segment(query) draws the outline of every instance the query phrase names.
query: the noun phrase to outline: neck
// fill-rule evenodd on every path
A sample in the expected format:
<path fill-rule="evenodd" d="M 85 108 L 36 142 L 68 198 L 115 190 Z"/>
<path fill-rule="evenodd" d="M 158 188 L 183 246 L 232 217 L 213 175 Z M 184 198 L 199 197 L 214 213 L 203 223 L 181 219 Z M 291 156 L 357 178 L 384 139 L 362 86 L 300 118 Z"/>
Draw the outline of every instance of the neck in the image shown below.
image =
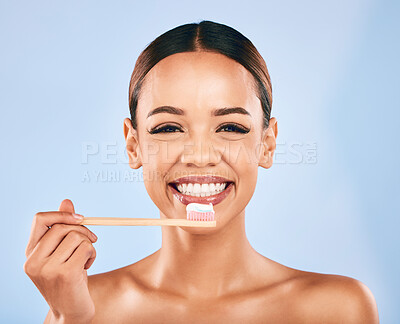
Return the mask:
<path fill-rule="evenodd" d="M 252 274 L 257 275 L 255 272 L 262 261 L 262 256 L 252 248 L 245 234 L 245 210 L 235 217 L 219 231 L 211 234 L 192 234 L 178 227 L 168 226 L 162 226 L 162 245 L 155 260 L 154 268 L 156 272 L 154 277 L 156 285 L 167 290 L 179 291 L 186 296 L 194 296 L 217 297 L 236 290 L 243 289 Z"/>

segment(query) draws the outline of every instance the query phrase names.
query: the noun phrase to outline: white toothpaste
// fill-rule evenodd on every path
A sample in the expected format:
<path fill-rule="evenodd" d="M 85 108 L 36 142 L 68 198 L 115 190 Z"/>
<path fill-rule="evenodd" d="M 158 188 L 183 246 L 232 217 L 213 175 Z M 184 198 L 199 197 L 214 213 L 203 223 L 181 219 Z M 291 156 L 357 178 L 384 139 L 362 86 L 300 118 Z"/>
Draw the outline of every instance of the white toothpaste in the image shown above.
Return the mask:
<path fill-rule="evenodd" d="M 206 204 L 193 203 L 189 203 L 186 207 L 186 211 L 189 212 L 200 212 L 204 213 L 209 212 L 214 212 L 212 203 Z"/>

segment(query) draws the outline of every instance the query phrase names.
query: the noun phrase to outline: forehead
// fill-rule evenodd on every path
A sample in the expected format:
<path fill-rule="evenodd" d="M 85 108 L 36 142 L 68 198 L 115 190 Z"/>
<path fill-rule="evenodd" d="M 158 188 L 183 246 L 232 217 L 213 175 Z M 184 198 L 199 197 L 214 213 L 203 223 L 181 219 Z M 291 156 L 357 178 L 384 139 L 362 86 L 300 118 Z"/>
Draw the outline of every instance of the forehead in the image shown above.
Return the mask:
<path fill-rule="evenodd" d="M 218 53 L 204 52 L 185 52 L 171 55 L 157 63 L 149 72 L 146 76 L 144 84 L 141 90 L 138 115 L 147 112 L 153 108 L 163 105 L 169 105 L 179 107 L 183 109 L 200 109 L 230 106 L 240 106 L 245 107 L 260 103 L 253 88 L 253 78 L 250 72 L 245 69 L 242 65 L 224 55 Z"/>

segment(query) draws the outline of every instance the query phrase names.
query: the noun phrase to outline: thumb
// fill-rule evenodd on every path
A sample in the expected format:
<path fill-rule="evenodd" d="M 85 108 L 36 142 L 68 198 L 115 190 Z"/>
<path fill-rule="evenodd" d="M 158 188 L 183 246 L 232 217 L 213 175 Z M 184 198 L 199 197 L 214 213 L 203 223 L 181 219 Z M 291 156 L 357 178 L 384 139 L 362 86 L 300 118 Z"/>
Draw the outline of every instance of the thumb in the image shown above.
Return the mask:
<path fill-rule="evenodd" d="M 59 207 L 59 211 L 63 211 L 68 212 L 75 213 L 74 206 L 71 200 L 68 199 L 64 199 L 61 203 Z"/>

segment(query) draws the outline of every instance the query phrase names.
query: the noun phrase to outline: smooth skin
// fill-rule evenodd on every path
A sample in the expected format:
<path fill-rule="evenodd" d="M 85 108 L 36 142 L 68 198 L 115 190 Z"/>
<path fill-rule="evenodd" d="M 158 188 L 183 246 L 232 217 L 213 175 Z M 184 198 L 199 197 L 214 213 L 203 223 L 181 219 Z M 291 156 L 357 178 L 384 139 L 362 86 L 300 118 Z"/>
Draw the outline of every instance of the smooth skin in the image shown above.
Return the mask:
<path fill-rule="evenodd" d="M 50 310 L 46 319 L 46 323 L 89 323 L 95 313 L 95 306 L 90 296 L 88 285 L 87 269 L 94 263 L 96 252 L 92 244 L 97 240 L 96 235 L 84 226 L 79 224 L 83 219 L 72 216 L 75 212 L 72 202 L 67 199 L 62 201 L 58 211 L 40 212 L 35 215 L 32 225 L 29 241 L 25 251 L 27 259 L 24 265 L 24 270 L 37 287 L 50 306 Z"/>
<path fill-rule="evenodd" d="M 223 55 L 209 52 L 174 54 L 164 59 L 151 69 L 146 77 L 137 109 L 137 130 L 133 129 L 130 118 L 124 119 L 124 133 L 130 168 L 142 168 L 146 190 L 160 211 L 160 218 L 186 218 L 185 205 L 173 197 L 168 183 L 181 176 L 213 174 L 225 177 L 234 182 L 233 190 L 222 202 L 214 206 L 217 223 L 216 228 L 162 227 L 162 245 L 160 249 L 138 262 L 116 270 L 86 277 L 86 269 L 96 257 L 87 227 L 76 224 L 67 212 L 74 212 L 71 200 L 63 200 L 59 212 L 40 213 L 35 219 L 27 251 L 36 246 L 37 253 L 31 252 L 24 267 L 51 307 L 45 322 L 52 323 L 79 323 L 364 323 L 379 323 L 377 307 L 373 295 L 365 284 L 350 277 L 309 272 L 290 268 L 265 257 L 252 248 L 245 234 L 245 208 L 254 193 L 259 167 L 271 168 L 278 130 L 276 118 L 271 118 L 267 130 L 262 127 L 263 116 L 260 102 L 253 87 L 252 75 L 241 65 Z M 233 113 L 214 117 L 214 110 L 223 107 L 243 107 L 249 114 Z M 179 108 L 182 114 L 162 113 L 148 115 L 154 108 L 166 105 Z M 46 230 L 44 225 L 62 223 L 59 228 Z M 239 133 L 231 124 L 250 130 L 246 133 Z M 61 274 L 66 268 L 74 274 L 73 279 Z M 74 247 L 83 245 L 81 254 L 75 257 Z M 150 129 L 165 127 L 163 132 L 151 134 Z M 82 230 L 72 239 L 67 239 L 78 227 Z M 69 260 L 62 262 L 68 253 L 72 253 Z M 267 208 L 264 214 L 257 217 L 269 217 Z M 58 245 L 53 254 L 48 253 Z"/>

